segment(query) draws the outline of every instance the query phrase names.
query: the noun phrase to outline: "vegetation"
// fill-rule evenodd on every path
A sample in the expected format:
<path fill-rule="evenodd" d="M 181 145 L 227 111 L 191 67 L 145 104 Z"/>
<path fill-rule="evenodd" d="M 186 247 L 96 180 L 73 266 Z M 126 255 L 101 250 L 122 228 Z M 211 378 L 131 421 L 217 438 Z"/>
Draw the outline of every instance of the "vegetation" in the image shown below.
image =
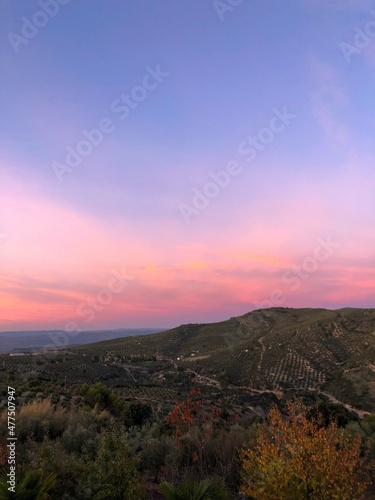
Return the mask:
<path fill-rule="evenodd" d="M 241 491 L 255 500 L 266 498 L 270 500 L 297 500 L 301 499 L 326 500 L 334 499 L 349 500 L 356 498 L 367 489 L 368 484 L 363 468 L 364 460 L 361 456 L 361 448 L 362 440 L 360 436 L 355 437 L 345 434 L 343 429 L 339 429 L 333 419 L 327 426 L 323 425 L 323 418 L 316 412 L 316 419 L 309 419 L 302 404 L 297 402 L 288 402 L 288 416 L 286 420 L 277 407 L 272 408 L 269 417 L 269 426 L 260 428 L 255 446 L 242 452 L 243 468 L 243 483 Z"/>
<path fill-rule="evenodd" d="M 4 477 L 0 482 L 0 499 L 5 500 L 9 499 L 26 500 L 34 499 L 37 500 L 47 500 L 51 498 L 49 493 L 54 489 L 56 476 L 54 473 L 46 477 L 41 470 L 29 470 L 27 471 L 21 470 L 17 472 L 18 477 L 16 493 L 14 493 L 8 489 L 9 485 L 7 482 L 6 474 L 4 472 Z"/>
<path fill-rule="evenodd" d="M 275 308 L 250 314 L 213 325 L 188 325 L 154 335 L 121 339 L 40 355 L 0 356 L 0 379 L 4 389 L 0 394 L 0 442 L 1 498 L 7 498 L 6 484 L 7 384 L 16 388 L 17 476 L 17 494 L 32 488 L 34 497 L 68 500 L 110 499 L 215 498 L 361 498 L 374 498 L 374 490 L 375 430 L 374 398 L 375 356 L 373 329 L 375 314 L 373 310 L 312 311 Z M 297 396 L 299 405 L 291 405 Z"/>
<path fill-rule="evenodd" d="M 340 310 L 271 308 L 257 311 L 219 323 L 203 325 L 195 324 L 183 325 L 168 331 L 136 337 L 127 337 L 39 355 L 10 356 L 0 355 L 0 377 L 5 383 L 14 380 L 23 391 L 21 397 L 31 401 L 42 388 L 45 395 L 53 395 L 56 402 L 60 397 L 69 398 L 72 386 L 78 388 L 85 384 L 92 386 L 99 383 L 116 391 L 111 395 L 122 399 L 132 392 L 138 396 L 163 401 L 168 400 L 172 406 L 181 390 L 186 392 L 193 380 L 200 385 L 220 389 L 226 394 L 228 389 L 281 392 L 290 391 L 326 392 L 332 398 L 362 411 L 375 412 L 375 339 L 373 332 L 375 309 L 344 309 Z M 107 397 L 103 393 L 86 395 L 89 404 L 95 404 L 95 397 Z M 113 412 L 121 410 L 113 399 Z"/>
<path fill-rule="evenodd" d="M 17 450 L 19 465 L 17 476 L 17 493 L 31 496 L 10 497 L 6 491 L 6 461 L 5 440 L 0 448 L 0 465 L 2 469 L 1 498 L 45 498 L 69 500 L 108 499 L 214 498 L 238 498 L 241 493 L 247 498 L 287 499 L 347 499 L 360 498 L 360 493 L 371 495 L 370 482 L 375 480 L 372 464 L 375 458 L 375 415 L 367 415 L 361 421 L 353 417 L 340 427 L 334 417 L 325 420 L 326 408 L 332 413 L 331 404 L 321 402 L 307 408 L 300 400 L 296 403 L 280 400 L 271 410 L 267 419 L 255 418 L 250 422 L 241 425 L 225 411 L 206 399 L 204 389 L 192 388 L 183 400 L 178 401 L 161 420 L 145 420 L 139 425 L 128 425 L 122 414 L 115 415 L 97 405 L 66 409 L 59 405 L 51 406 L 49 399 L 23 406 L 19 429 L 20 434 L 30 433 L 27 438 L 20 441 Z M 335 416 L 345 414 L 345 409 L 335 404 Z M 44 429 L 39 435 L 35 429 Z"/>
<path fill-rule="evenodd" d="M 185 481 L 176 486 L 174 486 L 169 483 L 165 482 L 160 485 L 160 490 L 166 500 L 229 500 L 229 494 L 226 489 L 221 480 L 214 478 L 199 481 L 191 479 Z"/>
<path fill-rule="evenodd" d="M 98 500 L 104 499 L 125 500 L 139 499 L 143 496 L 141 487 L 137 472 L 137 463 L 135 459 L 130 457 L 128 448 L 127 437 L 124 428 L 113 425 L 101 432 L 98 442 L 98 446 L 96 456 L 92 466 L 88 468 L 88 481 L 90 493 L 90 498 Z"/>

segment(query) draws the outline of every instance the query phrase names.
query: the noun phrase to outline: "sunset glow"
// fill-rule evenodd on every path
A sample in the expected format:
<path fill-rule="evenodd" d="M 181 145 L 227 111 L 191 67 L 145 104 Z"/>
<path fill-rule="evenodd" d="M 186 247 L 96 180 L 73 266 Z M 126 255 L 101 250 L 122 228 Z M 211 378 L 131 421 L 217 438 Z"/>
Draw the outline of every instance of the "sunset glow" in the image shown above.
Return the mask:
<path fill-rule="evenodd" d="M 82 329 L 146 327 L 170 327 L 183 323 L 220 320 L 263 307 L 372 307 L 375 282 L 374 120 L 369 111 L 369 98 L 373 95 L 375 38 L 348 63 L 339 44 L 353 38 L 355 25 L 364 26 L 370 17 L 371 2 L 352 2 L 356 7 L 344 7 L 345 2 L 287 1 L 270 9 L 267 2 L 244 2 L 220 19 L 211 2 L 143 2 L 93 4 L 85 28 L 75 22 L 80 6 L 71 2 L 16 54 L 7 37 L 8 31 L 20 31 L 22 15 L 31 17 L 36 7 L 32 3 L 9 7 L 12 17 L 2 24 L 2 68 L 1 101 L 0 300 L 0 330 L 63 329 L 72 321 Z M 89 135 L 99 143 L 75 168 L 68 165 L 67 154 Z M 253 153 L 242 153 L 249 145 L 249 136 L 261 138 Z M 122 94 L 130 94 L 136 104 L 125 111 Z M 301 43 L 290 46 L 290 29 Z M 61 43 L 61 33 L 70 32 L 70 39 Z M 294 118 L 277 118 L 279 113 L 287 113 Z M 67 168 L 56 173 L 56 162 Z M 111 119 L 113 129 L 102 120 Z"/>

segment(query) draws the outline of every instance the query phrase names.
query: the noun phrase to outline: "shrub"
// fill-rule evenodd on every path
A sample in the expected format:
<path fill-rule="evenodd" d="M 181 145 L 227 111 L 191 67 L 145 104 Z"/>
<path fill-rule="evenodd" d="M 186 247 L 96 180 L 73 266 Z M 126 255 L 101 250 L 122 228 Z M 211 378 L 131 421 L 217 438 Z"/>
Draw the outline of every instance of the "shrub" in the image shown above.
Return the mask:
<path fill-rule="evenodd" d="M 307 410 L 307 417 L 310 419 L 314 419 L 320 421 L 323 426 L 328 427 L 331 422 L 334 421 L 336 422 L 338 427 L 344 427 L 353 421 L 358 421 L 358 417 L 353 413 L 350 412 L 341 404 L 329 402 L 319 402 L 312 408 Z"/>
<path fill-rule="evenodd" d="M 115 415 L 119 415 L 123 411 L 124 407 L 123 401 L 117 396 L 105 385 L 101 383 L 96 383 L 88 388 L 84 385 L 81 390 L 85 397 L 85 401 L 91 406 L 93 407 L 97 405 L 102 409 L 106 409 Z"/>
<path fill-rule="evenodd" d="M 16 498 L 20 500 L 25 500 L 29 499 L 38 500 L 46 500 L 50 499 L 50 492 L 55 487 L 56 475 L 52 474 L 45 477 L 42 470 L 30 470 L 26 471 L 22 469 L 17 470 L 16 483 L 16 493 L 14 493 L 8 489 L 7 477 L 5 473 L 0 481 L 0 498 L 3 500 L 12 499 Z"/>
<path fill-rule="evenodd" d="M 153 414 L 151 405 L 138 402 L 135 403 L 131 403 L 125 411 L 125 415 L 124 419 L 127 426 L 131 427 L 132 426 L 136 426 L 140 427 L 152 419 Z"/>
<path fill-rule="evenodd" d="M 160 485 L 160 491 L 166 500 L 228 500 L 230 497 L 228 492 L 227 492 L 223 483 L 219 478 L 211 478 L 200 481 L 193 479 L 189 479 L 175 486 L 174 486 L 169 483 L 165 482 Z"/>
<path fill-rule="evenodd" d="M 47 436 L 53 439 L 61 435 L 66 427 L 67 419 L 67 411 L 61 408 L 54 409 L 54 408 L 49 399 L 43 400 L 35 400 L 20 407 L 16 417 L 17 423 L 17 436 L 19 441 L 23 442 L 31 437 L 38 441 L 42 441 Z M 3 421 L 4 416 L 2 416 Z"/>
<path fill-rule="evenodd" d="M 267 498 L 269 500 L 297 500 L 301 499 L 327 500 L 332 499 L 349 500 L 357 497 L 366 490 L 368 485 L 367 478 L 362 468 L 364 461 L 361 457 L 361 437 L 348 436 L 343 429 L 338 429 L 336 422 L 331 422 L 326 428 L 322 424 L 322 420 L 308 419 L 306 409 L 299 401 L 288 403 L 289 418 L 285 420 L 277 407 L 273 407 L 269 416 L 269 428 L 261 427 L 258 433 L 256 447 L 244 450 L 242 454 L 243 472 L 242 493 L 249 495 L 255 500 Z"/>
<path fill-rule="evenodd" d="M 97 455 L 92 465 L 90 465 L 88 479 L 87 483 L 91 492 L 90 498 L 97 500 L 107 499 L 116 500 L 131 500 L 142 498 L 142 491 L 138 477 L 136 460 L 130 457 L 129 452 L 127 438 L 123 426 L 111 424 L 109 428 L 102 431 L 99 437 L 99 443 Z"/>

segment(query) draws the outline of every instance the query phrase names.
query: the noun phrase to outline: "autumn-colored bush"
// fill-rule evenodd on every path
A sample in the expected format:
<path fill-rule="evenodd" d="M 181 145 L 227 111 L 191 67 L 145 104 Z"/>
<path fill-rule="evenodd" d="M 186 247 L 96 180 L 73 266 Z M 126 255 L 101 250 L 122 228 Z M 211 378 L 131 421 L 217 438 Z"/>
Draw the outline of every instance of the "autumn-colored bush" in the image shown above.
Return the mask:
<path fill-rule="evenodd" d="M 166 420 L 174 429 L 177 443 L 180 444 L 180 437 L 185 434 L 193 428 L 205 429 L 206 435 L 212 433 L 215 423 L 217 423 L 220 417 L 221 412 L 222 411 L 212 405 L 206 410 L 202 397 L 201 390 L 192 388 L 186 401 L 176 402 L 173 409 L 166 418 Z"/>
<path fill-rule="evenodd" d="M 252 448 L 245 449 L 242 453 L 242 461 L 243 467 L 241 492 L 254 499 L 281 500 L 297 500 L 301 499 L 328 500 L 332 499 L 347 500 L 358 499 L 368 486 L 368 480 L 363 468 L 364 459 L 361 455 L 361 437 L 348 435 L 333 420 L 325 427 L 318 417 L 312 419 L 307 417 L 307 410 L 300 401 L 288 402 L 288 418 L 284 417 L 276 406 L 272 408 L 269 417 L 269 425 L 259 428 L 256 445 Z"/>
<path fill-rule="evenodd" d="M 243 428 L 235 423 L 236 418 L 225 416 L 220 409 L 204 401 L 201 391 L 193 388 L 185 401 L 177 402 L 167 417 L 167 421 L 174 431 L 176 447 L 170 450 L 169 454 L 165 456 L 163 468 L 164 476 L 169 481 L 186 480 L 192 476 L 203 480 L 215 476 L 221 477 L 233 492 L 239 485 L 239 475 L 240 469 L 239 452 L 242 447 L 249 444 L 252 430 Z"/>

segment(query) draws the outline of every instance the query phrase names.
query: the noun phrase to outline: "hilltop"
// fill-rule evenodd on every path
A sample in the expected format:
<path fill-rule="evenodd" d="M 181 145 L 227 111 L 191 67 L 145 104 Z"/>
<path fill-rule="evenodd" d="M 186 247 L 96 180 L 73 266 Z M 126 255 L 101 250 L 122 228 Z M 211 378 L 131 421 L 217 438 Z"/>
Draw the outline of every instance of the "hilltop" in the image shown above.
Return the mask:
<path fill-rule="evenodd" d="M 130 337 L 91 344 L 77 348 L 74 352 L 89 355 L 99 362 L 126 366 L 136 381 L 139 369 L 155 371 L 158 380 L 162 380 L 161 371 L 169 375 L 186 371 L 193 373 L 202 384 L 223 389 L 233 386 L 258 391 L 269 391 L 302 390 L 327 392 L 334 398 L 360 409 L 375 410 L 375 309 L 361 309 L 347 308 L 338 310 L 271 308 L 255 311 L 217 323 L 207 324 L 188 324 L 166 331 L 141 337 Z"/>
<path fill-rule="evenodd" d="M 216 401 L 230 412 L 264 415 L 274 401 L 283 393 L 287 398 L 297 394 L 311 400 L 318 397 L 336 400 L 353 408 L 361 415 L 365 412 L 375 412 L 375 309 L 358 309 L 348 308 L 339 310 L 271 308 L 255 311 L 217 323 L 205 324 L 186 324 L 169 330 L 147 335 L 125 337 L 77 346 L 37 355 L 27 354 L 21 356 L 0 355 L 1 368 L 0 378 L 5 383 L 11 376 L 19 388 L 20 402 L 31 401 L 37 393 L 44 396 L 62 394 L 65 399 L 78 393 L 82 384 L 102 383 L 111 388 L 126 401 L 149 402 L 161 416 L 194 385 L 202 387 L 210 401 Z"/>

